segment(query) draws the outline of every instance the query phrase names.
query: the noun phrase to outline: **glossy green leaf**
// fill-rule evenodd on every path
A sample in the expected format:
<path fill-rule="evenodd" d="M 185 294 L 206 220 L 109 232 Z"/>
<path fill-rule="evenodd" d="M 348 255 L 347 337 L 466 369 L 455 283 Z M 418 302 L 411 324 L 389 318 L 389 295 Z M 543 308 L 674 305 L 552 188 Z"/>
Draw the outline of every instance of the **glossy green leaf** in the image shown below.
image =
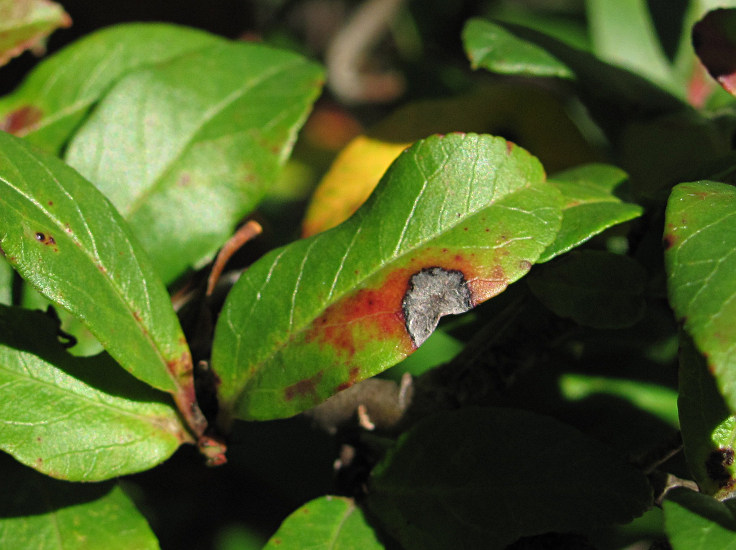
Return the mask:
<path fill-rule="evenodd" d="M 559 192 L 545 181 L 541 164 L 524 150 L 500 138 L 473 134 L 453 134 L 420 141 L 398 157 L 361 210 L 340 226 L 274 251 L 248 268 L 229 295 L 216 327 L 212 364 L 220 379 L 221 408 L 242 418 L 271 418 L 296 414 L 360 380 L 370 377 L 402 360 L 427 338 L 441 315 L 462 312 L 504 290 L 506 286 L 523 276 L 556 234 L 560 223 Z"/>
<path fill-rule="evenodd" d="M 681 339 L 679 362 L 679 392 L 678 405 L 685 456 L 691 473 L 702 492 L 722 498 L 732 494 L 736 485 L 736 466 L 734 460 L 736 437 L 736 417 L 730 413 L 701 354 L 696 350 L 690 338 L 684 335 Z"/>
<path fill-rule="evenodd" d="M 143 517 L 119 485 L 113 483 L 91 484 L 75 484 L 51 479 L 19 464 L 6 457 L 1 457 L 0 479 L 4 492 L 0 507 L 0 547 L 9 549 L 60 550 L 97 550 L 103 548 L 107 550 L 154 550 L 159 548 L 158 541 Z"/>
<path fill-rule="evenodd" d="M 366 521 L 362 512 L 356 505 L 353 499 L 334 496 L 326 496 L 312 500 L 291 514 L 267 543 L 264 549 L 299 550 L 307 548 L 317 550 L 381 550 L 385 547 L 379 542 L 373 530 Z"/>
<path fill-rule="evenodd" d="M 534 87 L 508 83 L 496 83 L 478 87 L 467 94 L 441 99 L 419 101 L 402 106 L 370 130 L 367 134 L 356 137 L 339 154 L 315 191 L 304 218 L 302 236 L 309 236 L 337 225 L 349 217 L 368 197 L 388 167 L 404 149 L 417 140 L 436 133 L 443 134 L 455 131 L 500 134 L 528 150 L 538 158 L 547 170 L 559 170 L 595 160 L 596 154 L 571 120 L 564 104 L 552 94 Z"/>
<path fill-rule="evenodd" d="M 596 250 L 572 251 L 549 265 L 539 266 L 528 279 L 529 286 L 537 298 L 560 317 L 573 319 L 582 325 L 598 328 L 622 328 L 634 325 L 643 316 L 645 305 L 644 293 L 646 282 L 646 270 L 634 258 Z"/>
<path fill-rule="evenodd" d="M 65 160 L 93 183 L 112 201 L 152 258 L 165 283 L 169 283 L 183 271 L 212 255 L 228 238 L 238 221 L 255 208 L 290 152 L 298 131 L 320 89 L 321 69 L 300 56 L 253 43 L 224 43 L 124 77 L 111 89 L 69 145 Z"/>
<path fill-rule="evenodd" d="M 600 58 L 649 78 L 676 94 L 684 93 L 684 86 L 678 86 L 674 79 L 671 67 L 660 44 L 658 35 L 654 27 L 646 0 L 586 0 L 586 12 L 594 53 Z"/>
<path fill-rule="evenodd" d="M 678 184 L 672 191 L 666 208 L 664 240 L 668 293 L 670 303 L 685 329 L 692 337 L 697 348 L 705 355 L 710 371 L 714 374 L 719 388 L 732 412 L 736 412 L 736 315 L 736 280 L 733 276 L 736 270 L 736 188 L 726 184 L 709 181 Z"/>
<path fill-rule="evenodd" d="M 474 65 L 499 73 L 495 64 L 480 56 L 486 51 L 493 51 L 498 36 L 503 36 L 501 52 L 513 48 L 522 51 L 531 45 L 546 51 L 568 68 L 591 113 L 605 129 L 615 129 L 633 118 L 641 117 L 645 113 L 660 113 L 690 109 L 683 101 L 649 81 L 639 76 L 605 62 L 586 52 L 572 47 L 558 40 L 522 26 L 503 23 L 494 23 L 478 19 L 471 19 L 466 25 L 462 35 L 466 51 Z M 524 76 L 541 76 L 538 71 L 522 62 L 508 64 L 503 73 Z"/>
<path fill-rule="evenodd" d="M 733 506 L 720 502 L 709 496 L 701 494 L 685 488 L 678 488 L 668 492 L 663 504 L 665 523 L 665 530 L 670 544 L 673 550 L 736 550 L 736 519 Z"/>
<path fill-rule="evenodd" d="M 493 408 L 467 408 L 426 418 L 401 437 L 394 448 L 373 471 L 366 505 L 382 526 L 408 550 L 417 549 L 475 548 L 502 549 L 519 538 L 550 532 L 572 532 L 626 522 L 643 513 L 651 503 L 651 491 L 645 475 L 606 447 L 558 421 L 521 410 Z"/>
<path fill-rule="evenodd" d="M 55 335 L 56 322 L 47 315 L 37 312 L 0 306 L 0 443 L 0 447 L 21 462 L 55 478 L 77 481 L 98 481 L 148 469 L 168 458 L 183 441 L 191 441 L 167 395 L 153 390 L 122 371 L 107 354 L 85 359 L 71 357 L 65 352 Z"/>
<path fill-rule="evenodd" d="M 162 24 L 129 24 L 110 28 L 91 34 L 60 51 L 38 65 L 21 85 L 11 94 L 0 99 L 0 125 L 3 130 L 26 138 L 33 143 L 51 152 L 59 152 L 62 147 L 90 109 L 109 88 L 112 84 L 124 75 L 139 68 L 154 65 L 221 42 L 222 39 L 198 30 Z"/>
<path fill-rule="evenodd" d="M 4 65 L 12 58 L 31 48 L 43 48 L 45 38 L 58 27 L 65 27 L 71 25 L 71 20 L 59 4 L 46 0 L 0 0 L 0 65 Z"/>
<path fill-rule="evenodd" d="M 626 173 L 613 166 L 601 164 L 590 164 L 571 169 L 554 175 L 549 181 L 561 191 L 564 200 L 562 226 L 555 240 L 544 252 L 538 262 L 542 263 L 570 250 L 610 227 L 638 217 L 642 214 L 643 209 L 638 205 L 622 201 L 615 193 L 627 178 Z"/>
<path fill-rule="evenodd" d="M 463 40 L 473 68 L 483 67 L 495 73 L 516 75 L 521 73 L 529 76 L 546 77 L 573 78 L 574 74 L 568 66 L 542 47 L 520 39 L 502 26 L 479 20 L 471 20 L 466 26 L 463 33 Z"/>
<path fill-rule="evenodd" d="M 93 185 L 55 157 L 33 149 L 21 139 L 0 132 L 0 245 L 7 259 L 21 275 L 45 296 L 81 319 L 110 354 L 131 374 L 157 388 L 171 393 L 195 432 L 204 427 L 195 401 L 190 353 L 165 288 L 154 272 L 149 260 L 115 209 Z"/>

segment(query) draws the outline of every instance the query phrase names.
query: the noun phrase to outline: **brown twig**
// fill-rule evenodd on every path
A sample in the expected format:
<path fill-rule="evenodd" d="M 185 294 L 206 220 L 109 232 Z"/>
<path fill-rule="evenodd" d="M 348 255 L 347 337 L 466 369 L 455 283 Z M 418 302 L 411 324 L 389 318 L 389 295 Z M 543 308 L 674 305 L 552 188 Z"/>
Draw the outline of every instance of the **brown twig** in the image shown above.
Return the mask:
<path fill-rule="evenodd" d="M 260 224 L 254 220 L 250 220 L 242 226 L 235 233 L 225 244 L 219 252 L 211 270 L 208 280 L 206 292 L 206 296 L 211 296 L 224 268 L 232 256 L 246 243 L 251 240 L 262 232 L 262 228 Z"/>

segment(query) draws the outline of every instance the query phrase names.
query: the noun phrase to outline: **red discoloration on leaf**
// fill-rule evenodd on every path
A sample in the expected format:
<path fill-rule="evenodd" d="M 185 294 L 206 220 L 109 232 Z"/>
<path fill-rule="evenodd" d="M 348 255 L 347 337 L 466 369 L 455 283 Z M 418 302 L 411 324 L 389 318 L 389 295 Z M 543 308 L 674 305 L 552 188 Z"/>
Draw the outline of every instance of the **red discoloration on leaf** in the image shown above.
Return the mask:
<path fill-rule="evenodd" d="M 317 403 L 321 400 L 317 392 L 317 387 L 323 376 L 323 372 L 321 371 L 310 378 L 302 380 L 284 389 L 284 397 L 288 402 L 296 397 L 304 398 L 310 396 Z"/>
<path fill-rule="evenodd" d="M 404 355 L 410 354 L 415 348 L 406 330 L 403 308 L 403 299 L 409 288 L 409 281 L 414 274 L 425 268 L 438 267 L 448 270 L 456 270 L 462 273 L 468 285 L 474 306 L 500 293 L 509 283 L 502 266 L 476 266 L 475 254 L 465 255 L 444 248 L 439 250 L 431 250 L 411 258 L 409 266 L 396 268 L 376 287 L 363 288 L 332 305 L 315 322 L 306 336 L 306 340 L 333 347 L 341 355 L 344 362 L 349 365 L 353 356 L 364 348 L 367 343 L 379 340 L 393 340 Z M 497 252 L 498 257 L 508 254 L 500 248 Z M 351 385 L 359 380 L 351 373 Z"/>
<path fill-rule="evenodd" d="M 0 122 L 0 130 L 17 135 L 23 135 L 42 119 L 43 113 L 41 110 L 34 106 L 27 105 L 10 112 Z"/>
<path fill-rule="evenodd" d="M 342 391 L 349 388 L 354 385 L 358 381 L 360 374 L 360 369 L 357 367 L 352 367 L 349 372 L 349 377 L 347 381 L 338 385 L 336 388 L 336 392 Z"/>
<path fill-rule="evenodd" d="M 361 289 L 331 306 L 314 322 L 313 327 L 307 335 L 307 341 L 317 341 L 322 345 L 332 346 L 348 360 L 368 342 L 374 339 L 393 339 L 404 340 L 404 344 L 410 346 L 410 342 L 405 332 L 403 314 L 401 304 L 412 270 L 404 268 L 392 272 L 379 287 Z"/>

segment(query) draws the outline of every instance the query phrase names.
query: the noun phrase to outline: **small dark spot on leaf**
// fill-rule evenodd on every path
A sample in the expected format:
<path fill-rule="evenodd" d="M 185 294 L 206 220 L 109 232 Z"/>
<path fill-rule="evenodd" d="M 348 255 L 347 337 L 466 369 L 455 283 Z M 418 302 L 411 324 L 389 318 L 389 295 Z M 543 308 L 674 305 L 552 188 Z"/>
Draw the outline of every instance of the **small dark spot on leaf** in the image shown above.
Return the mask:
<path fill-rule="evenodd" d="M 45 234 L 41 232 L 37 232 L 34 236 L 36 240 L 46 245 L 50 245 L 52 246 L 56 244 L 56 242 L 53 236 Z M 55 251 L 59 251 L 56 248 Z"/>
<path fill-rule="evenodd" d="M 48 201 L 48 205 L 51 206 L 53 206 L 54 202 L 53 204 L 53 201 Z"/>
<path fill-rule="evenodd" d="M 322 370 L 314 376 L 310 378 L 302 380 L 292 385 L 285 388 L 284 393 L 284 398 L 288 401 L 292 400 L 295 397 L 305 397 L 311 395 L 317 401 L 319 400 L 317 395 L 316 388 L 317 385 L 320 381 L 323 375 Z"/>
<path fill-rule="evenodd" d="M 490 232 L 490 228 L 485 228 L 485 232 Z"/>
<path fill-rule="evenodd" d="M 42 443 L 42 436 L 41 438 L 40 436 L 36 438 L 36 441 L 40 443 L 41 441 Z"/>
<path fill-rule="evenodd" d="M 458 314 L 469 310 L 472 306 L 471 294 L 462 271 L 449 270 L 439 267 L 424 268 L 410 278 L 407 292 L 405 293 L 402 304 L 406 329 L 416 347 L 420 346 L 433 332 L 442 316 L 450 314 Z"/>
<path fill-rule="evenodd" d="M 464 231 L 468 231 L 469 230 L 468 227 L 464 227 L 463 229 Z"/>
<path fill-rule="evenodd" d="M 675 237 L 671 234 L 665 234 L 663 240 L 664 250 L 668 250 L 673 246 L 675 242 Z"/>

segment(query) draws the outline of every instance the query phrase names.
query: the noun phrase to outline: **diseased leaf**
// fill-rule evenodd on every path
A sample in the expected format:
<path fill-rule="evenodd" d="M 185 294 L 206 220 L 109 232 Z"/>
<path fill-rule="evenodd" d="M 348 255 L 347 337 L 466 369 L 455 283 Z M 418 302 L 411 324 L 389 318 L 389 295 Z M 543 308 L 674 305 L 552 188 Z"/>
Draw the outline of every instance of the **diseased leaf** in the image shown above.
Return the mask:
<path fill-rule="evenodd" d="M 701 354 L 696 350 L 691 339 L 682 334 L 679 357 L 679 390 L 678 405 L 685 456 L 691 473 L 702 492 L 715 496 L 720 499 L 729 497 L 733 493 L 736 486 L 736 466 L 734 462 L 736 435 L 736 417 L 730 413 Z"/>
<path fill-rule="evenodd" d="M 623 328 L 634 325 L 643 315 L 645 306 L 644 292 L 646 283 L 646 270 L 633 258 L 602 251 L 583 250 L 571 252 L 554 262 L 536 269 L 528 280 L 529 287 L 537 298 L 560 317 L 573 319 L 582 325 L 598 328 Z"/>
<path fill-rule="evenodd" d="M 23 140 L 0 132 L 0 245 L 6 258 L 23 277 L 45 296 L 81 319 L 110 354 L 130 373 L 154 387 L 172 393 L 181 411 L 195 432 L 201 432 L 204 421 L 196 404 L 193 384 L 191 355 L 165 288 L 154 272 L 149 260 L 115 209 L 93 185 L 55 157 L 32 149 Z"/>
<path fill-rule="evenodd" d="M 712 77 L 727 91 L 736 96 L 736 68 L 733 63 L 733 59 L 736 54 L 736 8 L 718 9 L 709 12 L 692 27 L 692 42 L 697 55 Z"/>
<path fill-rule="evenodd" d="M 223 39 L 198 30 L 164 24 L 126 24 L 102 30 L 84 37 L 39 64 L 13 93 L 0 99 L 0 129 L 21 136 L 50 152 L 58 153 L 94 103 L 123 75 L 140 68 L 157 64 L 224 41 Z"/>
<path fill-rule="evenodd" d="M 55 322 L 47 314 L 0 306 L 0 447 L 21 462 L 55 478 L 76 481 L 98 481 L 149 469 L 169 457 L 183 441 L 192 441 L 167 396 L 139 382 L 123 371 L 106 354 L 86 359 L 74 358 L 65 352 L 55 336 Z"/>
<path fill-rule="evenodd" d="M 595 155 L 568 116 L 562 103 L 550 94 L 533 87 L 498 83 L 480 87 L 470 93 L 452 98 L 421 101 L 407 105 L 397 110 L 367 133 L 352 140 L 339 155 L 315 192 L 303 223 L 303 236 L 310 236 L 335 226 L 349 217 L 368 197 L 392 161 L 410 144 L 435 133 L 444 134 L 457 131 L 500 134 L 536 155 L 547 170 L 558 170 L 594 160 Z"/>
<path fill-rule="evenodd" d="M 718 387 L 731 411 L 736 412 L 736 282 L 733 276 L 736 270 L 736 189 L 730 185 L 709 181 L 679 184 L 673 189 L 666 209 L 664 239 L 668 294 L 670 303 L 685 329 L 692 337 L 696 347 L 706 358 L 709 370 L 715 376 Z"/>
<path fill-rule="evenodd" d="M 92 182 L 111 200 L 148 252 L 165 283 L 170 283 L 187 269 L 210 257 L 228 238 L 239 220 L 253 210 L 277 175 L 289 153 L 310 106 L 321 88 L 321 68 L 300 56 L 257 44 L 228 42 L 185 55 L 161 65 L 129 74 L 114 86 L 72 140 L 66 154 L 66 161 Z"/>
<path fill-rule="evenodd" d="M 736 549 L 736 522 L 733 507 L 718 501 L 712 497 L 684 488 L 678 488 L 668 492 L 662 506 L 665 517 L 665 530 L 670 544 L 674 550 L 732 550 Z"/>
<path fill-rule="evenodd" d="M 566 533 L 627 522 L 646 511 L 651 501 L 651 490 L 645 475 L 607 448 L 570 427 L 550 418 L 519 410 L 495 408 L 468 408 L 427 417 L 399 438 L 395 447 L 372 472 L 367 500 L 368 508 L 386 531 L 408 550 L 417 549 L 475 548 L 502 549 L 521 537 L 553 532 Z"/>
<path fill-rule="evenodd" d="M 27 49 L 43 48 L 44 39 L 57 28 L 71 26 L 71 20 L 59 4 L 45 0 L 0 0 L 0 65 L 4 65 L 12 58 L 20 54 Z"/>
<path fill-rule="evenodd" d="M 279 549 L 284 550 L 292 549 L 299 550 L 307 548 L 318 550 L 381 550 L 385 547 L 379 542 L 373 530 L 366 521 L 362 512 L 352 499 L 334 496 L 325 496 L 313 500 L 292 513 L 282 524 L 278 530 L 269 540 L 263 550 Z"/>
<path fill-rule="evenodd" d="M 0 504 L 0 547 L 54 550 L 96 550 L 103 548 L 110 550 L 155 550 L 159 548 L 158 541 L 145 520 L 119 485 L 110 482 L 101 484 L 76 484 L 50 479 L 3 456 L 1 460 L 0 481 L 4 490 L 4 496 Z"/>
<path fill-rule="evenodd" d="M 545 181 L 541 164 L 524 150 L 498 137 L 454 134 L 422 140 L 403 153 L 391 167 L 367 202 L 350 220 L 333 229 L 276 250 L 249 267 L 231 291 L 217 323 L 211 364 L 220 378 L 221 411 L 241 417 L 263 419 L 293 415 L 362 380 L 383 371 L 414 351 L 431 333 L 441 315 L 463 312 L 503 291 L 507 285 L 523 276 L 556 235 L 560 223 L 559 192 Z"/>
<path fill-rule="evenodd" d="M 625 172 L 613 166 L 601 164 L 589 164 L 558 173 L 551 177 L 549 181 L 561 191 L 563 199 L 563 217 L 562 226 L 555 240 L 544 252 L 538 263 L 545 262 L 579 245 L 608 228 L 640 216 L 644 210 L 638 205 L 625 202 L 614 194 L 627 178 Z"/>

